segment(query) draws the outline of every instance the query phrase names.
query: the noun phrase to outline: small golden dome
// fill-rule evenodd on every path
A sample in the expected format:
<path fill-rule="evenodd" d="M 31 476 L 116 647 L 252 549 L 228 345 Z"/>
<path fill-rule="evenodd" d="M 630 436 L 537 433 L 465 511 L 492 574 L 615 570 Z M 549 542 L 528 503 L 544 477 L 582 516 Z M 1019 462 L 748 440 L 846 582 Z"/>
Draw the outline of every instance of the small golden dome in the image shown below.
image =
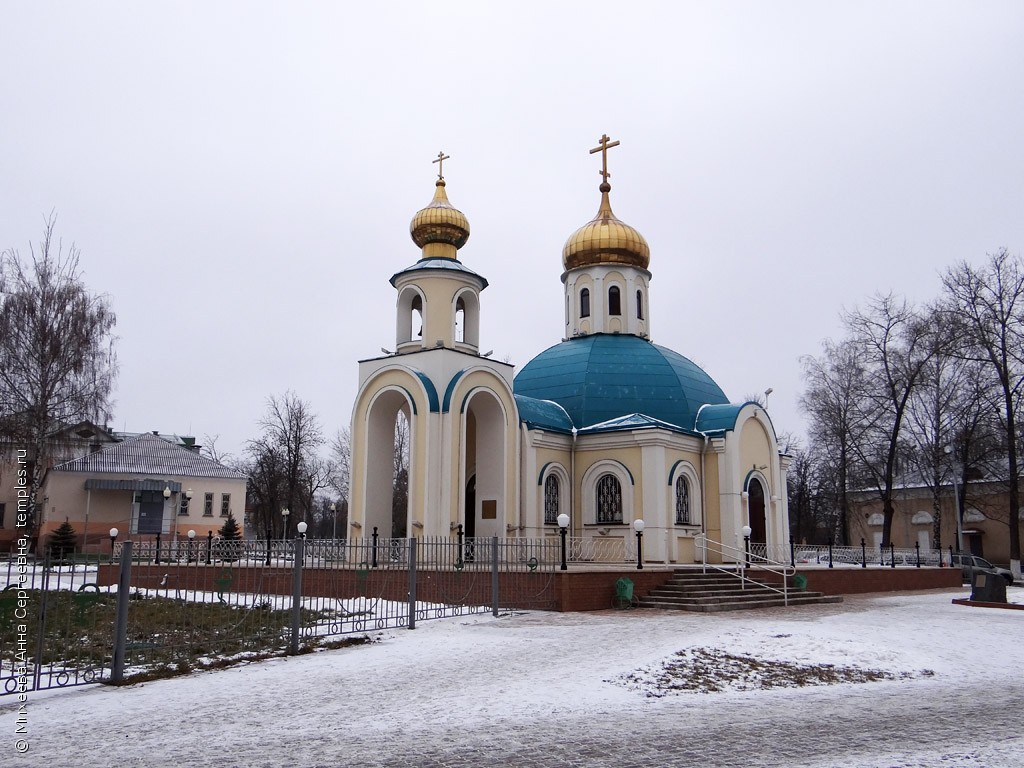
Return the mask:
<path fill-rule="evenodd" d="M 457 258 L 456 251 L 466 243 L 470 235 L 469 221 L 463 213 L 450 204 L 445 191 L 445 180 L 439 179 L 436 183 L 436 192 L 430 204 L 416 213 L 410 224 L 410 233 L 413 240 L 420 248 L 424 249 L 424 258 Z"/>
<path fill-rule="evenodd" d="M 572 234 L 567 240 L 563 249 L 563 268 L 567 270 L 599 264 L 624 264 L 647 269 L 650 259 L 650 249 L 645 239 L 636 229 L 616 218 L 611 208 L 609 197 L 611 185 L 605 182 L 600 185 L 602 196 L 599 210 L 595 218 Z"/>

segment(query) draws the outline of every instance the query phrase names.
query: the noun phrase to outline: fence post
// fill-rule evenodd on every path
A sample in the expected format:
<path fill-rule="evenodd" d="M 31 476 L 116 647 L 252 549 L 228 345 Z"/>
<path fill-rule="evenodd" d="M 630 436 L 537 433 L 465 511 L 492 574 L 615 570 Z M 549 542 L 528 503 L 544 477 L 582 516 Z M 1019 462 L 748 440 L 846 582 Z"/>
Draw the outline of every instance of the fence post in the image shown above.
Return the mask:
<path fill-rule="evenodd" d="M 866 568 L 866 543 L 864 538 L 862 537 L 861 541 L 862 555 L 862 568 Z"/>
<path fill-rule="evenodd" d="M 156 547 L 155 564 L 158 565 L 160 564 L 161 534 L 161 532 L 157 532 L 156 537 Z"/>
<path fill-rule="evenodd" d="M 111 676 L 111 682 L 118 683 L 123 680 L 124 673 L 127 638 L 127 623 L 130 593 L 130 578 L 132 547 L 133 542 L 129 540 L 122 543 L 115 622 L 113 657 Z"/>
<path fill-rule="evenodd" d="M 498 561 L 498 537 L 493 535 L 492 540 L 492 612 L 494 617 L 498 617 L 499 613 L 499 584 Z"/>
<path fill-rule="evenodd" d="M 301 625 L 302 581 L 304 542 L 303 538 L 295 538 L 294 543 L 295 560 L 293 570 L 291 633 L 289 653 L 293 655 L 297 654 L 299 650 L 299 640 Z"/>
<path fill-rule="evenodd" d="M 212 543 L 213 535 L 212 530 L 208 531 L 207 551 L 206 564 L 209 565 L 211 564 L 212 547 Z"/>
<path fill-rule="evenodd" d="M 790 537 L 790 547 L 791 563 L 791 567 L 795 567 L 795 544 Z"/>
<path fill-rule="evenodd" d="M 884 545 L 880 542 L 879 546 L 880 556 L 880 567 L 885 567 L 884 558 Z"/>
<path fill-rule="evenodd" d="M 416 585 L 417 551 L 417 541 L 415 537 L 409 537 L 408 542 L 409 582 L 408 586 L 409 598 L 409 622 L 408 629 L 415 629 L 416 607 L 417 600 Z"/>
<path fill-rule="evenodd" d="M 834 568 L 833 559 L 833 544 L 831 538 L 828 543 L 828 568 L 830 569 Z"/>
<path fill-rule="evenodd" d="M 890 546 L 891 568 L 896 568 L 895 558 L 894 543 L 890 540 Z"/>
<path fill-rule="evenodd" d="M 374 525 L 371 538 L 372 540 L 372 567 L 377 569 L 378 565 L 377 553 L 378 539 L 378 527 Z"/>

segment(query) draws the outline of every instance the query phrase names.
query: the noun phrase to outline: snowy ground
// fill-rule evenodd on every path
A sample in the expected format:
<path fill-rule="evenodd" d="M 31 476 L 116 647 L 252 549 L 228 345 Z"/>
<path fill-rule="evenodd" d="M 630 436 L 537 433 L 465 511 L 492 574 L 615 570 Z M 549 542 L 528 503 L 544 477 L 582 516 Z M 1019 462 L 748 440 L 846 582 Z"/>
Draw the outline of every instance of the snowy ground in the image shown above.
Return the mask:
<path fill-rule="evenodd" d="M 966 590 L 847 598 L 843 604 L 705 615 L 644 610 L 582 614 L 529 613 L 495 618 L 485 615 L 420 623 L 415 631 L 398 630 L 375 635 L 375 644 L 258 663 L 118 689 L 99 686 L 30 694 L 27 711 L 28 753 L 15 753 L 17 702 L 0 698 L 0 764 L 7 766 L 254 766 L 645 766 L 795 766 L 893 767 L 1024 766 L 1024 611 L 954 606 L 950 599 L 968 595 Z M 1007 596 L 1024 603 L 1024 588 L 1013 587 Z"/>

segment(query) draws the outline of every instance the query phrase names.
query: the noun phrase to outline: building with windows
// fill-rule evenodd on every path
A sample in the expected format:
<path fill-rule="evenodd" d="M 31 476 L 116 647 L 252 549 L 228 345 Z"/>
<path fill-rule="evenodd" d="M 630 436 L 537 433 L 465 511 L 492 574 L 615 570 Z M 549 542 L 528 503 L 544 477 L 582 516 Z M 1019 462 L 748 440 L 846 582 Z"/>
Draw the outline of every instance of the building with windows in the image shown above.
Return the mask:
<path fill-rule="evenodd" d="M 39 530 L 41 542 L 67 519 L 75 529 L 82 547 L 94 549 L 109 540 L 109 529 L 117 527 L 120 537 L 151 539 L 160 534 L 171 539 L 186 537 L 191 529 L 201 539 L 212 531 L 215 536 L 230 513 L 243 525 L 247 477 L 201 454 L 191 438 L 182 439 L 144 432 L 101 447 L 96 451 L 56 465 L 47 472 L 42 487 L 44 501 Z"/>
<path fill-rule="evenodd" d="M 569 237 L 562 251 L 565 319 L 561 341 L 540 353 L 519 370 L 480 354 L 480 295 L 489 282 L 457 258 L 470 235 L 468 218 L 448 201 L 444 176 L 439 173 L 432 202 L 413 217 L 410 230 L 422 258 L 390 277 L 398 296 L 395 352 L 359 362 L 359 388 L 353 412 L 350 523 L 352 536 L 403 529 L 411 535 L 448 536 L 461 525 L 466 536 L 534 537 L 558 534 L 558 515 L 568 514 L 572 537 L 612 540 L 631 537 L 633 520 L 645 520 L 645 559 L 664 563 L 694 563 L 703 556 L 698 536 L 739 550 L 745 525 L 753 542 L 788 548 L 787 458 L 780 454 L 773 425 L 764 407 L 756 402 L 731 402 L 708 374 L 689 359 L 650 340 L 650 248 L 641 234 L 612 213 L 606 151 L 617 144 L 602 137 L 603 178 L 597 215 Z M 392 504 L 395 423 L 402 417 L 409 422 L 410 448 L 408 505 L 402 525 L 394 526 Z"/>

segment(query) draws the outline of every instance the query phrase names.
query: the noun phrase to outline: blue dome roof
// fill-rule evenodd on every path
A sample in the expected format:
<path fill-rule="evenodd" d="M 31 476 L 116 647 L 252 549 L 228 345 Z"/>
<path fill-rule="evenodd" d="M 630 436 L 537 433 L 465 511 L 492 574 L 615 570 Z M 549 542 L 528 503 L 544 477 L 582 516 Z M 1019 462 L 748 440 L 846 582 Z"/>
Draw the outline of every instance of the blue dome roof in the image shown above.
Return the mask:
<path fill-rule="evenodd" d="M 632 335 L 595 334 L 563 342 L 547 349 L 525 365 L 514 380 L 514 394 L 558 403 L 564 408 L 578 429 L 633 414 L 643 414 L 690 431 L 694 430 L 698 408 L 706 404 L 723 404 L 729 401 L 719 386 L 695 363 L 673 351 Z"/>

